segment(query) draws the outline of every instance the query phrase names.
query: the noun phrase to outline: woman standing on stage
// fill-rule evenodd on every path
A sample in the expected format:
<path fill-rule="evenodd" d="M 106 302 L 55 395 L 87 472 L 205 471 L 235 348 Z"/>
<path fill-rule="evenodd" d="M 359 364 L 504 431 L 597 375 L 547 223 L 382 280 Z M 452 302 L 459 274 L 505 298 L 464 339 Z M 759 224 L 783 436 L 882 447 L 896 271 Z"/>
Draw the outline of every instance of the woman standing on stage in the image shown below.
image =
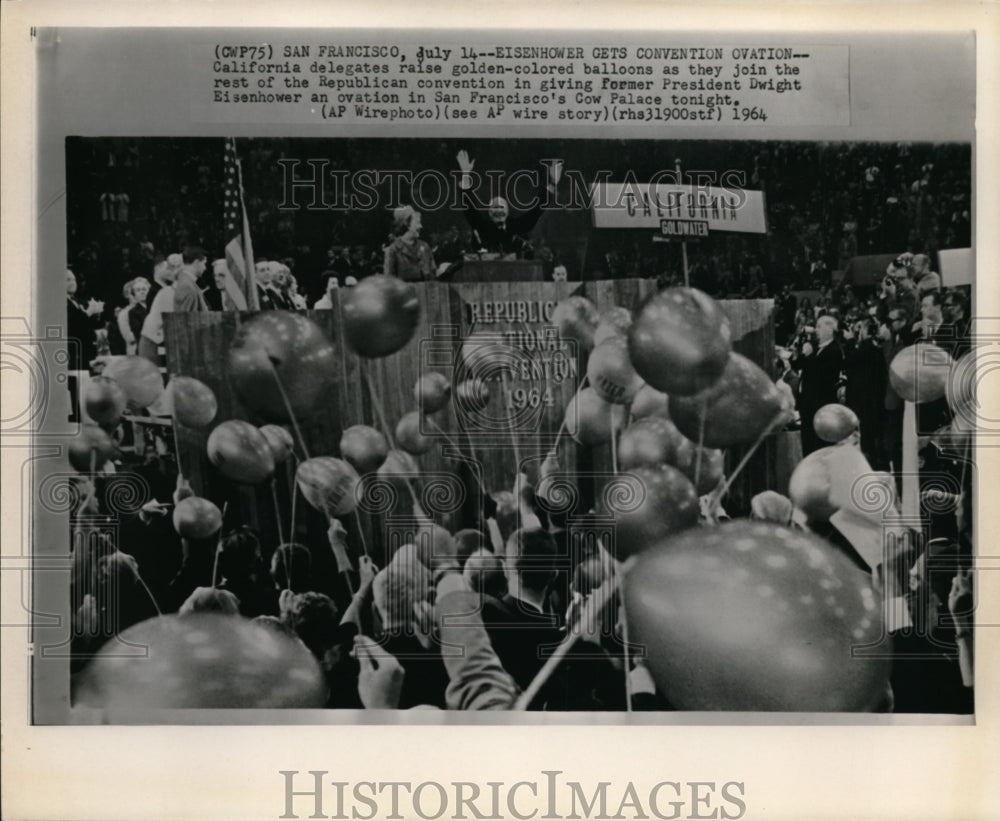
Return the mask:
<path fill-rule="evenodd" d="M 422 226 L 421 214 L 410 206 L 404 206 L 393 210 L 393 241 L 385 249 L 384 273 L 406 281 L 425 281 L 434 279 L 436 268 L 431 247 L 418 237 Z"/>

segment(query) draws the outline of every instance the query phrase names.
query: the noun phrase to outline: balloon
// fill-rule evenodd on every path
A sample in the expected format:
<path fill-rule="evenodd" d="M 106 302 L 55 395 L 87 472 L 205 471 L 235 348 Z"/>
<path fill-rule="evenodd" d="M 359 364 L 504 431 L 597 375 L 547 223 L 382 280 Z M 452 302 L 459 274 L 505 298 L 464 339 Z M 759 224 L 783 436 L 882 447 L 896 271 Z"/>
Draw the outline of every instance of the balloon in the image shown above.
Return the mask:
<path fill-rule="evenodd" d="M 218 425 L 209 435 L 207 449 L 209 459 L 220 471 L 224 476 L 238 482 L 248 484 L 258 484 L 272 475 L 275 466 L 274 459 L 267 440 L 258 428 L 247 422 L 239 420 L 229 420 Z"/>
<path fill-rule="evenodd" d="M 383 463 L 378 469 L 378 475 L 386 477 L 396 476 L 413 477 L 419 475 L 419 466 L 415 459 L 410 454 L 405 451 L 395 449 L 389 451 Z"/>
<path fill-rule="evenodd" d="M 977 363 L 977 354 L 981 355 L 980 349 L 973 348 L 955 362 L 950 371 L 946 389 L 946 395 L 949 407 L 957 415 L 965 410 L 977 409 L 979 405 L 977 396 L 978 378 L 985 376 L 987 372 L 994 369 L 989 361 L 985 360 L 981 363 Z"/>
<path fill-rule="evenodd" d="M 654 416 L 669 419 L 668 395 L 657 390 L 651 386 L 644 383 L 634 398 L 630 410 L 633 418 L 638 419 Z"/>
<path fill-rule="evenodd" d="M 434 439 L 421 432 L 422 418 L 420 413 L 413 411 L 404 415 L 397 424 L 395 431 L 395 437 L 398 446 L 409 453 L 416 455 L 426 453 L 434 443 Z"/>
<path fill-rule="evenodd" d="M 84 473 L 101 470 L 106 463 L 117 455 L 118 451 L 111 437 L 97 425 L 85 424 L 81 428 L 79 433 L 69 440 L 67 447 L 69 461 L 73 468 Z"/>
<path fill-rule="evenodd" d="M 803 511 L 810 522 L 824 522 L 839 509 L 830 501 L 832 459 L 836 451 L 848 446 L 831 446 L 822 448 L 806 456 L 795 468 L 789 481 L 789 497 L 797 508 Z"/>
<path fill-rule="evenodd" d="M 838 403 L 833 403 L 822 406 L 815 414 L 813 420 L 813 426 L 817 436 L 823 441 L 834 443 L 842 441 L 849 436 L 859 430 L 860 422 L 855 412 L 848 407 Z"/>
<path fill-rule="evenodd" d="M 671 418 L 679 430 L 689 439 L 697 443 L 699 439 L 699 415 L 704 408 L 705 417 L 702 444 L 707 447 L 722 448 L 754 442 L 772 422 L 779 411 L 786 410 L 791 416 L 791 408 L 787 406 L 784 397 L 764 371 L 750 360 L 737 353 L 732 353 L 722 375 L 711 388 L 693 396 L 670 395 L 669 405 Z"/>
<path fill-rule="evenodd" d="M 174 376 L 169 383 L 168 390 L 172 397 L 174 418 L 182 425 L 193 428 L 204 428 L 214 420 L 218 409 L 217 400 L 213 391 L 205 384 L 196 378 L 185 376 Z"/>
<path fill-rule="evenodd" d="M 266 311 L 258 314 L 240 327 L 231 345 L 229 353 L 229 368 L 236 389 L 246 406 L 268 422 L 287 423 L 293 421 L 289 411 L 297 417 L 306 416 L 313 411 L 321 397 L 330 402 L 329 391 L 333 383 L 333 376 L 342 368 L 335 348 L 318 325 L 304 316 L 289 311 Z"/>
<path fill-rule="evenodd" d="M 416 401 L 418 410 L 425 415 L 435 413 L 447 405 L 451 395 L 451 385 L 447 377 L 440 373 L 432 371 L 422 374 L 414 388 L 414 397 Z"/>
<path fill-rule="evenodd" d="M 640 467 L 618 475 L 604 489 L 599 505 L 600 511 L 615 518 L 614 545 L 604 545 L 620 560 L 644 550 L 669 535 L 697 524 L 700 510 L 698 498 L 690 481 L 679 470 L 667 465 L 654 467 Z"/>
<path fill-rule="evenodd" d="M 294 441 L 290 432 L 281 426 L 270 424 L 260 427 L 260 431 L 266 440 L 274 461 L 276 465 L 284 462 L 294 452 Z"/>
<path fill-rule="evenodd" d="M 235 708 L 321 708 L 326 703 L 326 682 L 318 663 L 300 640 L 235 616 L 212 613 L 194 613 L 181 616 L 162 616 L 133 625 L 119 635 L 123 645 L 146 648 L 143 654 L 123 654 L 118 642 L 108 642 L 87 667 L 81 683 L 79 702 L 82 706 L 124 710 L 139 715 L 149 709 Z"/>
<path fill-rule="evenodd" d="M 771 523 L 736 521 L 717 527 L 695 528 L 673 537 L 642 554 L 626 576 L 624 588 L 631 639 L 646 648 L 648 665 L 659 690 L 675 708 L 685 710 L 850 712 L 878 710 L 886 692 L 890 661 L 884 653 L 867 658 L 852 657 L 852 647 L 877 643 L 882 637 L 881 601 L 869 578 L 841 553 L 816 536 Z"/>
<path fill-rule="evenodd" d="M 723 451 L 718 449 L 700 448 L 693 442 L 685 438 L 681 438 L 676 450 L 675 456 L 672 464 L 676 467 L 694 484 L 696 471 L 699 477 L 695 488 L 697 495 L 702 496 L 717 488 L 724 475 L 725 459 Z M 698 454 L 701 450 L 701 462 L 698 466 Z"/>
<path fill-rule="evenodd" d="M 343 300 L 343 317 L 346 340 L 353 350 L 363 357 L 374 358 L 387 356 L 403 348 L 413 338 L 420 316 L 420 302 L 413 286 L 395 277 L 386 275 L 374 275 L 363 279 L 354 287 L 348 290 Z"/>
<path fill-rule="evenodd" d="M 115 380 L 104 376 L 95 376 L 88 382 L 85 395 L 85 406 L 86 414 L 98 424 L 112 426 L 116 425 L 126 407 L 128 399 L 124 391 Z"/>
<path fill-rule="evenodd" d="M 633 365 L 640 376 L 654 387 L 671 395 L 689 396 L 710 387 L 723 374 L 731 348 L 729 323 L 718 304 L 710 297 L 698 290 L 689 288 L 670 288 L 651 296 L 644 301 L 629 331 L 628 343 Z"/>
<path fill-rule="evenodd" d="M 629 358 L 627 343 L 623 337 L 614 336 L 595 346 L 588 359 L 587 374 L 590 385 L 603 400 L 617 404 L 628 404 L 635 396 L 644 383 L 635 371 Z"/>
<path fill-rule="evenodd" d="M 346 460 L 362 475 L 378 470 L 385 460 L 389 452 L 388 444 L 385 438 L 378 430 L 366 425 L 356 425 L 348 428 L 343 432 L 339 446 L 342 457 Z"/>
<path fill-rule="evenodd" d="M 632 313 L 624 307 L 612 307 L 601 314 L 599 323 L 594 333 L 594 346 L 599 345 L 608 338 L 615 337 L 625 337 L 632 323 Z"/>
<path fill-rule="evenodd" d="M 552 314 L 551 321 L 558 329 L 562 339 L 575 341 L 579 347 L 579 351 L 584 352 L 590 350 L 595 344 L 594 337 L 599 321 L 599 316 L 596 308 L 591 301 L 581 296 L 571 296 L 557 303 Z"/>
<path fill-rule="evenodd" d="M 163 378 L 157 366 L 143 356 L 131 355 L 132 356 L 113 357 L 104 368 L 102 376 L 115 380 L 125 393 L 130 404 L 138 408 L 146 408 L 155 402 L 164 390 Z"/>
<path fill-rule="evenodd" d="M 567 433 L 580 444 L 593 445 L 609 442 L 612 434 L 612 419 L 616 435 L 624 426 L 626 421 L 626 414 L 624 406 L 610 404 L 600 397 L 593 388 L 585 388 L 577 393 L 568 403 L 564 417 Z"/>
<path fill-rule="evenodd" d="M 296 481 L 303 495 L 312 506 L 330 516 L 342 516 L 353 512 L 357 506 L 357 487 L 361 479 L 352 466 L 342 459 L 326 456 L 310 458 L 300 463 L 296 472 Z"/>
<path fill-rule="evenodd" d="M 641 466 L 654 467 L 675 461 L 677 448 L 684 438 L 670 421 L 657 417 L 650 417 L 633 422 L 621 433 L 618 444 L 618 462 L 620 470 L 625 471 Z"/>
<path fill-rule="evenodd" d="M 898 352 L 890 364 L 889 373 L 890 382 L 895 391 L 905 400 L 916 403 L 923 403 L 933 401 L 945 396 L 950 372 L 954 363 L 949 353 L 935 344 L 922 342 L 907 347 Z"/>
<path fill-rule="evenodd" d="M 455 400 L 459 411 L 472 412 L 481 411 L 487 407 L 491 396 L 489 387 L 482 379 L 474 378 L 462 382 L 455 388 Z"/>
<path fill-rule="evenodd" d="M 191 496 L 179 501 L 173 511 L 173 525 L 178 534 L 183 538 L 196 539 L 206 539 L 217 533 L 223 527 L 222 515 L 218 507 L 210 501 L 201 497 Z"/>

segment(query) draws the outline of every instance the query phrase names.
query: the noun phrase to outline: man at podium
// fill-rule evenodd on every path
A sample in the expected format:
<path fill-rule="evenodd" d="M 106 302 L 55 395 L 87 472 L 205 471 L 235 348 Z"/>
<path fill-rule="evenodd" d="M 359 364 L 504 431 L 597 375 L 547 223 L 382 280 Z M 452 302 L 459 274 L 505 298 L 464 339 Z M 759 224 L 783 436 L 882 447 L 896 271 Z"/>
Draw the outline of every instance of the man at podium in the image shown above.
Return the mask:
<path fill-rule="evenodd" d="M 532 249 L 527 236 L 534 228 L 542 214 L 543 192 L 536 198 L 535 206 L 521 214 L 511 215 L 506 200 L 499 196 L 492 199 L 485 213 L 477 207 L 471 192 L 473 185 L 472 173 L 475 163 L 464 149 L 457 153 L 457 160 L 462 173 L 459 183 L 464 199 L 466 216 L 481 254 L 497 255 L 493 258 L 531 259 Z M 548 166 L 547 190 L 554 196 L 562 171 L 562 161 L 556 161 Z"/>

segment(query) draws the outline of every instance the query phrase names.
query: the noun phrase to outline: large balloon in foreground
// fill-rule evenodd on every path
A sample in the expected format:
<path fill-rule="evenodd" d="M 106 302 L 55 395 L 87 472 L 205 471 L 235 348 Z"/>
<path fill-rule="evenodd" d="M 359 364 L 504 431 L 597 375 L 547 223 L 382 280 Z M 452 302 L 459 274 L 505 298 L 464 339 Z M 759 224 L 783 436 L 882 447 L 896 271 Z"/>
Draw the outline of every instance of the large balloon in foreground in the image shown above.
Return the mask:
<path fill-rule="evenodd" d="M 191 496 L 182 500 L 175 506 L 172 519 L 175 530 L 181 537 L 191 539 L 206 539 L 218 532 L 222 526 L 222 515 L 218 507 L 210 501 L 201 497 Z"/>
<path fill-rule="evenodd" d="M 936 345 L 922 342 L 905 348 L 898 352 L 890 364 L 889 373 L 890 383 L 897 393 L 905 400 L 916 403 L 924 403 L 939 399 L 946 394 L 949 377 L 954 362 L 948 352 Z"/>
<path fill-rule="evenodd" d="M 218 409 L 217 400 L 213 391 L 206 384 L 195 378 L 187 376 L 174 376 L 170 381 L 168 388 L 172 398 L 174 419 L 182 425 L 193 428 L 204 428 L 214 420 Z"/>
<path fill-rule="evenodd" d="M 128 402 L 126 393 L 115 380 L 104 376 L 97 376 L 90 379 L 86 387 L 85 400 L 85 409 L 88 416 L 100 425 L 116 425 L 125 409 Z"/>
<path fill-rule="evenodd" d="M 339 446 L 341 455 L 362 475 L 375 471 L 381 466 L 389 452 L 388 444 L 384 436 L 377 430 L 367 425 L 355 425 L 348 428 L 343 432 Z"/>
<path fill-rule="evenodd" d="M 270 477 L 275 467 L 274 459 L 267 440 L 258 428 L 247 422 L 240 420 L 229 420 L 218 425 L 209 436 L 207 444 L 207 451 L 209 459 L 225 477 L 244 484 L 256 484 Z"/>
<path fill-rule="evenodd" d="M 421 427 L 423 423 L 421 414 L 415 411 L 402 415 L 394 431 L 397 444 L 401 449 L 415 455 L 426 453 L 434 443 L 434 439 L 423 433 Z"/>
<path fill-rule="evenodd" d="M 722 375 L 731 347 L 729 323 L 718 304 L 703 292 L 690 288 L 670 288 L 646 298 L 628 332 L 628 345 L 634 367 L 641 377 L 652 386 L 671 395 L 691 395 L 708 388 Z"/>
<path fill-rule="evenodd" d="M 298 486 L 309 503 L 318 510 L 332 516 L 346 515 L 354 511 L 357 506 L 357 487 L 361 479 L 352 466 L 346 461 L 334 457 L 324 456 L 306 460 L 300 463 L 296 472 L 296 479 Z"/>
<path fill-rule="evenodd" d="M 395 277 L 386 275 L 374 275 L 361 280 L 355 287 L 347 291 L 343 303 L 343 316 L 346 338 L 352 349 L 362 356 L 369 358 L 375 358 L 387 356 L 403 348 L 414 335 L 420 315 L 420 302 L 413 286 Z"/>
<path fill-rule="evenodd" d="M 840 442 L 858 430 L 860 423 L 856 413 L 847 406 L 837 403 L 833 403 L 822 406 L 814 415 L 813 426 L 817 436 L 820 440 L 833 443 Z"/>
<path fill-rule="evenodd" d="M 670 421 L 656 416 L 637 420 L 628 426 L 621 434 L 618 444 L 618 464 L 620 470 L 625 471 L 642 466 L 651 467 L 674 462 L 677 450 L 684 438 Z"/>
<path fill-rule="evenodd" d="M 421 375 L 414 388 L 414 397 L 419 411 L 425 415 L 434 413 L 445 407 L 451 396 L 451 384 L 447 377 L 438 372 L 430 371 Z"/>
<path fill-rule="evenodd" d="M 318 325 L 300 314 L 284 311 L 265 311 L 255 316 L 240 327 L 230 347 L 229 358 L 230 373 L 236 388 L 246 406 L 268 422 L 287 423 L 293 421 L 287 406 L 297 418 L 310 415 L 321 397 L 328 397 L 334 374 L 341 367 L 333 345 Z"/>
<path fill-rule="evenodd" d="M 595 445 L 610 441 L 612 434 L 612 424 L 616 435 L 623 428 L 626 421 L 626 414 L 624 406 L 610 404 L 603 399 L 591 388 L 585 388 L 577 393 L 568 403 L 564 417 L 567 432 L 578 444 Z"/>
<path fill-rule="evenodd" d="M 631 639 L 646 647 L 647 663 L 659 690 L 676 709 L 817 712 L 859 712 L 880 709 L 886 692 L 890 661 L 882 654 L 869 658 L 853 657 L 852 648 L 876 643 L 883 637 L 880 595 L 872 589 L 871 580 L 838 551 L 816 536 L 769 523 L 737 521 L 717 527 L 692 529 L 667 540 L 641 555 L 624 582 Z"/>
<path fill-rule="evenodd" d="M 612 336 L 594 347 L 589 356 L 587 368 L 587 376 L 590 384 L 600 397 L 606 401 L 616 404 L 629 404 L 644 384 L 634 369 L 630 360 L 626 340 L 619 336 Z"/>
<path fill-rule="evenodd" d="M 232 708 L 319 708 L 325 705 L 327 688 L 320 666 L 301 641 L 239 617 L 209 613 L 195 613 L 182 616 L 161 616 L 130 627 L 119 636 L 126 646 L 147 648 L 143 654 L 128 655 L 118 651 L 118 642 L 109 642 L 89 664 L 82 678 L 78 701 L 82 706 L 141 713 L 153 709 Z"/>
<path fill-rule="evenodd" d="M 613 554 L 620 560 L 644 550 L 667 536 L 697 524 L 700 510 L 698 499 L 692 484 L 679 470 L 667 465 L 652 467 L 640 467 L 618 475 L 605 487 L 599 505 L 601 512 L 615 518 Z"/>
<path fill-rule="evenodd" d="M 117 449 L 111 437 L 102 429 L 96 425 L 90 424 L 84 424 L 78 434 L 69 440 L 67 446 L 69 463 L 79 472 L 100 471 L 105 464 L 116 455 Z"/>
<path fill-rule="evenodd" d="M 102 375 L 115 380 L 125 393 L 131 406 L 139 408 L 146 408 L 153 404 L 162 393 L 164 389 L 163 379 L 157 366 L 147 359 L 136 355 L 113 357 L 104 368 Z"/>
<path fill-rule="evenodd" d="M 594 337 L 599 321 L 599 313 L 591 301 L 581 296 L 572 296 L 558 302 L 552 313 L 552 322 L 558 329 L 561 339 L 576 341 L 579 353 L 589 351 L 595 344 Z"/>
<path fill-rule="evenodd" d="M 791 408 L 786 406 L 784 397 L 764 371 L 749 359 L 734 352 L 730 356 L 724 371 L 718 380 L 708 389 L 693 396 L 671 395 L 669 404 L 671 418 L 680 431 L 689 439 L 698 443 L 700 428 L 699 414 L 705 413 L 702 445 L 712 448 L 723 448 L 754 442 L 772 422 L 778 413 L 784 410 L 791 416 Z"/>
<path fill-rule="evenodd" d="M 260 430 L 266 441 L 276 465 L 282 463 L 294 452 L 294 441 L 290 431 L 278 425 L 269 424 L 261 426 Z"/>

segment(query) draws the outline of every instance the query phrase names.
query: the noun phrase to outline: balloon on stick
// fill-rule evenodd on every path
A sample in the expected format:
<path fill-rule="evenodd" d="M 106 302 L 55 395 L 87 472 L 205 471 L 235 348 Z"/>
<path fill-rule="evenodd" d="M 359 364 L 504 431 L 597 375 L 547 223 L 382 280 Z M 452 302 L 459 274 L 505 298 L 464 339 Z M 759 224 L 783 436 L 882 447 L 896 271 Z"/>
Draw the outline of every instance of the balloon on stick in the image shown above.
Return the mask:
<path fill-rule="evenodd" d="M 728 321 L 717 302 L 695 288 L 669 288 L 645 299 L 628 331 L 628 347 L 635 370 L 650 385 L 671 395 L 688 396 L 704 390 L 714 384 L 726 367 L 731 348 L 731 335 Z"/>
<path fill-rule="evenodd" d="M 305 460 L 300 463 L 296 472 L 296 482 L 306 500 L 318 510 L 330 516 L 342 516 L 353 512 L 357 506 L 357 489 L 360 478 L 352 466 L 344 460 L 335 457 L 323 456 Z"/>
<path fill-rule="evenodd" d="M 594 334 L 594 346 L 599 345 L 607 339 L 613 337 L 620 337 L 625 338 L 633 321 L 631 311 L 623 307 L 616 306 L 608 309 L 601 314 L 599 322 Z"/>
<path fill-rule="evenodd" d="M 670 421 L 659 417 L 649 417 L 634 421 L 622 431 L 618 444 L 618 453 L 619 469 L 625 471 L 638 467 L 653 467 L 663 464 L 673 464 L 676 459 L 677 449 L 685 439 Z"/>
<path fill-rule="evenodd" d="M 791 419 L 792 411 L 783 395 L 763 370 L 749 359 L 734 352 L 730 356 L 722 374 L 710 388 L 693 396 L 670 395 L 670 417 L 679 430 L 689 439 L 710 448 L 723 448 L 754 442 L 774 421 L 776 415 L 784 409 Z M 703 438 L 700 418 L 704 414 Z"/>
<path fill-rule="evenodd" d="M 271 449 L 266 438 L 256 426 L 241 420 L 229 420 L 218 425 L 209 436 L 207 444 L 207 451 L 209 459 L 220 471 L 226 477 L 240 483 L 249 484 L 257 484 L 270 477 L 274 470 L 275 464 Z"/>
<path fill-rule="evenodd" d="M 630 411 L 633 418 L 640 419 L 655 416 L 669 420 L 669 399 L 668 395 L 644 383 L 632 401 Z"/>
<path fill-rule="evenodd" d="M 68 458 L 73 468 L 82 473 L 88 473 L 94 470 L 100 470 L 106 463 L 117 455 L 118 450 L 108 433 L 98 426 L 91 424 L 84 424 L 77 435 L 68 440 L 67 451 Z"/>
<path fill-rule="evenodd" d="M 667 464 L 654 467 L 639 467 L 618 475 L 606 485 L 598 506 L 602 513 L 614 517 L 615 523 L 613 553 L 619 561 L 648 548 L 666 536 L 697 524 L 699 515 L 699 502 L 692 483 L 677 469 Z"/>
<path fill-rule="evenodd" d="M 551 321 L 558 329 L 560 336 L 565 340 L 571 340 L 577 343 L 580 352 L 589 351 L 595 345 L 594 336 L 599 323 L 599 313 L 591 301 L 581 296 L 570 296 L 556 304 L 552 314 Z"/>
<path fill-rule="evenodd" d="M 212 389 L 203 382 L 195 378 L 187 376 L 173 376 L 167 388 L 171 396 L 174 419 L 186 427 L 195 428 L 203 428 L 210 424 L 215 418 L 218 408 L 217 399 Z"/>
<path fill-rule="evenodd" d="M 432 447 L 434 440 L 421 431 L 422 417 L 420 413 L 414 411 L 406 414 L 400 418 L 395 430 L 395 439 L 398 447 L 412 454 L 417 455 L 425 453 Z"/>
<path fill-rule="evenodd" d="M 567 433 L 580 444 L 597 445 L 610 441 L 612 430 L 618 431 L 625 426 L 626 418 L 626 408 L 622 405 L 614 405 L 601 398 L 593 388 L 588 387 L 575 394 L 568 403 L 564 416 L 564 423 Z"/>
<path fill-rule="evenodd" d="M 319 326 L 301 314 L 285 311 L 267 311 L 258 314 L 240 327 L 231 345 L 229 353 L 229 371 L 237 391 L 246 406 L 267 422 L 296 424 L 296 419 L 311 414 L 321 397 L 329 401 L 334 375 L 340 366 L 334 346 Z"/>
<path fill-rule="evenodd" d="M 816 712 L 857 712 L 878 710 L 886 695 L 890 662 L 884 653 L 861 659 L 852 654 L 853 647 L 876 644 L 882 636 L 882 604 L 869 578 L 838 550 L 814 535 L 770 523 L 737 521 L 716 527 L 692 529 L 666 540 L 639 556 L 624 580 L 632 638 L 647 650 L 647 663 L 659 690 L 677 709 Z"/>
<path fill-rule="evenodd" d="M 195 539 L 205 539 L 214 535 L 221 529 L 223 521 L 222 513 L 216 505 L 207 499 L 200 497 L 190 496 L 177 503 L 174 509 L 172 518 L 175 530 L 182 538 Z"/>
<path fill-rule="evenodd" d="M 155 402 L 163 392 L 164 386 L 162 375 L 156 365 L 146 358 L 135 355 L 112 357 L 104 368 L 102 375 L 114 380 L 124 391 L 131 406 L 140 409 L 147 408 Z"/>
<path fill-rule="evenodd" d="M 680 470 L 695 486 L 696 493 L 700 496 L 707 494 L 718 487 L 724 475 L 725 465 L 725 456 L 722 450 L 710 448 L 702 448 L 683 436 L 676 449 L 672 464 Z"/>
<path fill-rule="evenodd" d="M 412 285 L 392 276 L 380 275 L 367 276 L 345 294 L 342 308 L 345 334 L 348 343 L 355 352 L 366 358 L 378 358 L 387 356 L 403 348 L 413 338 L 420 316 L 420 303 L 416 291 Z"/>
<path fill-rule="evenodd" d="M 385 460 L 389 452 L 388 444 L 383 434 L 374 428 L 366 425 L 355 425 L 348 428 L 343 432 L 339 446 L 341 455 L 362 475 L 378 470 Z"/>
<path fill-rule="evenodd" d="M 948 383 L 954 363 L 949 353 L 935 344 L 921 342 L 902 349 L 896 355 L 890 364 L 889 377 L 891 385 L 904 400 L 918 404 L 934 401 L 946 395 Z"/>
<path fill-rule="evenodd" d="M 268 424 L 260 427 L 260 431 L 266 440 L 274 461 L 276 465 L 284 462 L 294 452 L 294 441 L 290 431 L 278 425 Z"/>
<path fill-rule="evenodd" d="M 414 397 L 419 411 L 424 415 L 433 414 L 446 406 L 451 396 L 451 384 L 447 377 L 438 372 L 430 371 L 421 375 L 414 387 Z"/>
<path fill-rule="evenodd" d="M 855 412 L 847 406 L 837 403 L 833 403 L 822 406 L 814 415 L 813 426 L 818 438 L 823 441 L 833 443 L 840 442 L 859 430 L 860 422 Z"/>
<path fill-rule="evenodd" d="M 590 385 L 603 400 L 616 404 L 629 404 L 644 384 L 632 366 L 626 340 L 620 336 L 611 336 L 593 348 L 588 359 L 587 376 Z"/>
<path fill-rule="evenodd" d="M 128 398 L 125 392 L 115 380 L 103 375 L 91 378 L 87 385 L 85 395 L 85 413 L 99 425 L 115 426 L 127 407 Z"/>
<path fill-rule="evenodd" d="M 802 511 L 810 522 L 824 522 L 839 509 L 831 500 L 831 489 L 833 462 L 841 446 L 828 446 L 810 453 L 796 466 L 789 480 L 789 497 L 795 506 Z"/>

